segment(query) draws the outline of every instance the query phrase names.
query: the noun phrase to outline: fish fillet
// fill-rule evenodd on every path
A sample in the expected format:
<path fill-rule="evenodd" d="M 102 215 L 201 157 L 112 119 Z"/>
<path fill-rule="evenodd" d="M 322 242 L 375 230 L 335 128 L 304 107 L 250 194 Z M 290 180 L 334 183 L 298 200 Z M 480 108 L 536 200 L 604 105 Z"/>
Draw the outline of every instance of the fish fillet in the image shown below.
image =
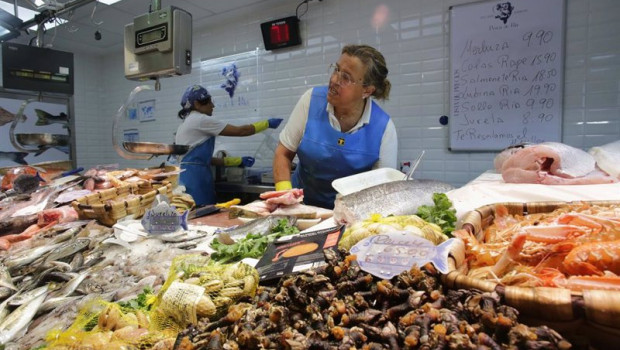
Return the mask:
<path fill-rule="evenodd" d="M 433 205 L 432 195 L 435 193 L 444 193 L 455 188 L 448 184 L 434 180 L 404 180 L 390 182 L 370 187 L 357 192 L 335 198 L 334 219 L 337 223 L 349 225 L 359 221 L 367 219 L 369 216 L 376 213 L 384 216 L 393 215 L 406 215 L 415 214 L 419 205 Z"/>
<path fill-rule="evenodd" d="M 598 167 L 604 171 L 612 177 L 620 179 L 620 140 L 597 147 L 592 147 L 589 152 L 595 159 Z"/>
<path fill-rule="evenodd" d="M 596 169 L 596 163 L 594 157 L 582 150 L 565 144 L 553 142 L 547 142 L 528 146 L 514 153 L 501 162 L 496 159 L 495 165 L 500 168 L 504 181 L 508 183 L 535 183 L 551 185 L 565 185 L 611 183 L 617 181 Z M 504 153 L 503 151 L 498 157 Z"/>

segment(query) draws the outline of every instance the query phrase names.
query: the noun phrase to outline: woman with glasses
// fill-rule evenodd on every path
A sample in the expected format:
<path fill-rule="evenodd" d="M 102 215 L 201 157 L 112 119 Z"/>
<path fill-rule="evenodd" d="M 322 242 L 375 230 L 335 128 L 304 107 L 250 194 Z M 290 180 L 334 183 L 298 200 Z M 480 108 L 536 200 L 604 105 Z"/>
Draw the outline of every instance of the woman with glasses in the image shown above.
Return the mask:
<path fill-rule="evenodd" d="M 325 208 L 333 209 L 336 192 L 331 185 L 332 180 L 381 167 L 396 168 L 397 156 L 397 137 L 395 127 L 389 116 L 374 100 L 388 100 L 391 84 L 387 78 L 388 72 L 383 55 L 372 47 L 365 45 L 346 45 L 342 50 L 339 60 L 330 66 L 329 86 L 321 86 L 308 90 L 298 101 L 285 127 L 280 135 L 280 142 L 275 151 L 273 167 L 276 190 L 286 190 L 294 187 L 304 189 L 304 203 Z M 300 162 L 291 177 L 291 170 L 292 161 L 297 154 Z"/>
<path fill-rule="evenodd" d="M 180 183 L 186 187 L 186 192 L 192 196 L 197 206 L 214 204 L 216 200 L 213 178 L 210 165 L 251 167 L 255 161 L 253 157 L 231 157 L 213 158 L 215 139 L 216 135 L 231 136 L 249 136 L 270 128 L 276 129 L 284 119 L 278 118 L 273 118 L 246 125 L 236 126 L 211 118 L 214 107 L 212 98 L 204 87 L 195 84 L 186 89 L 181 101 L 182 108 L 178 113 L 178 117 L 184 121 L 177 129 L 175 140 L 176 144 L 190 145 L 190 149 L 181 159 L 181 168 L 186 170 L 180 174 Z"/>

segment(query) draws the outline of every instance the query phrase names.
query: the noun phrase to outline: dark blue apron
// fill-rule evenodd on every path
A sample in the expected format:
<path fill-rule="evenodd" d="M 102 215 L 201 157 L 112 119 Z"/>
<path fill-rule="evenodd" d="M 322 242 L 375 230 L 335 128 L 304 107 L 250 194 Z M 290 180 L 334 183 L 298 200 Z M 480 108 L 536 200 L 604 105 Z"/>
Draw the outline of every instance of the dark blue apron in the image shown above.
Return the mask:
<path fill-rule="evenodd" d="M 327 87 L 317 87 L 313 89 L 309 110 L 308 119 L 300 145 L 297 150 L 299 164 L 293 175 L 292 182 L 294 188 L 304 188 L 304 203 L 330 209 L 334 208 L 334 201 L 337 193 L 330 184 L 336 179 L 370 170 L 379 159 L 382 138 L 389 119 L 388 115 L 373 101 L 370 122 L 354 133 L 350 134 L 334 130 L 329 121 L 329 116 L 326 110 L 327 104 Z"/>
<path fill-rule="evenodd" d="M 188 153 L 184 155 L 180 163 L 181 169 L 186 169 L 180 175 L 180 184 L 186 186 L 186 192 L 191 195 L 198 206 L 210 204 L 215 204 L 216 200 L 213 177 L 211 170 L 211 159 L 214 153 L 215 137 L 212 136 L 191 149 Z"/>

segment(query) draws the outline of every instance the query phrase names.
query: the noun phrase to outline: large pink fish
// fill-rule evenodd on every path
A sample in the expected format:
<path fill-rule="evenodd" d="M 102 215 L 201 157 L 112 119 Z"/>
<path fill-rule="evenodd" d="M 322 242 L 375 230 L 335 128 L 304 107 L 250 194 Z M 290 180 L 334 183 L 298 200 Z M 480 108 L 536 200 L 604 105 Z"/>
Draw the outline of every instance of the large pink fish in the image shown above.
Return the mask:
<path fill-rule="evenodd" d="M 552 142 L 547 142 L 533 145 L 527 145 L 520 150 L 510 149 L 502 152 L 495 158 L 495 167 L 502 175 L 505 182 L 510 183 L 534 183 L 552 185 L 564 185 L 597 184 L 618 182 L 616 178 L 611 177 L 596 167 L 595 159 L 585 151 L 562 143 Z"/>

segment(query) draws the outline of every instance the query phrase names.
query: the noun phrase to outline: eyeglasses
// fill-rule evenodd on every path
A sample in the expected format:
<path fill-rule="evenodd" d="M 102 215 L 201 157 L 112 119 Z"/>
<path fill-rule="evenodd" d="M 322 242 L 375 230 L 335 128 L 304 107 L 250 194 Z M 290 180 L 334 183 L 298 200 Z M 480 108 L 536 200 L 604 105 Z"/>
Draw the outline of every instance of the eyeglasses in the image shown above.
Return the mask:
<path fill-rule="evenodd" d="M 345 87 L 351 85 L 360 84 L 364 85 L 364 84 L 362 80 L 356 81 L 355 80 L 351 75 L 345 72 L 342 72 L 339 67 L 335 64 L 331 64 L 328 69 L 328 72 L 330 76 L 337 75 L 338 77 L 338 82 L 341 86 Z"/>

